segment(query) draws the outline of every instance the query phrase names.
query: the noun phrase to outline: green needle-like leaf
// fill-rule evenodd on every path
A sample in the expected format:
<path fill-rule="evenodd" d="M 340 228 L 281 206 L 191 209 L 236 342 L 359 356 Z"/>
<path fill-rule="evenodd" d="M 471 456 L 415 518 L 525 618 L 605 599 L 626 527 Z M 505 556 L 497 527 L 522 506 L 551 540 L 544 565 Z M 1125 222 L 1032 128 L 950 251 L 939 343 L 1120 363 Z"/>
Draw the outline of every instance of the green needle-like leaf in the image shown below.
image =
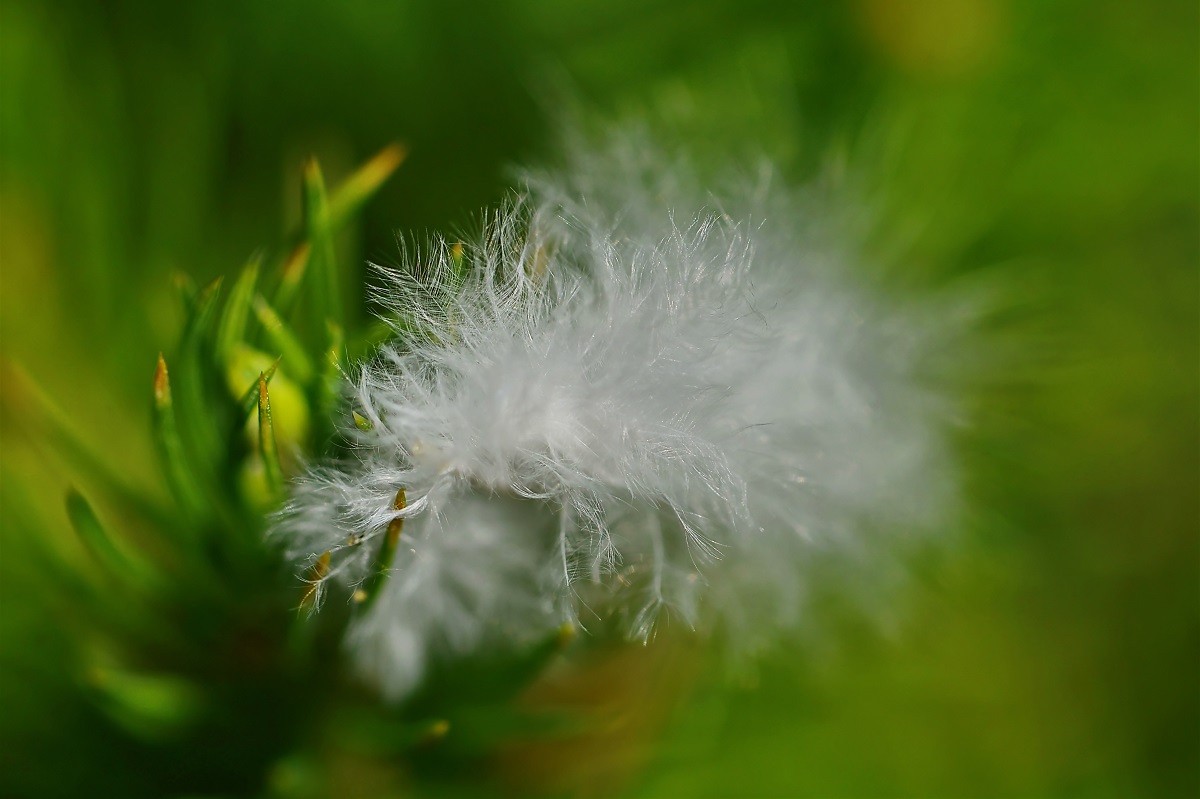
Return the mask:
<path fill-rule="evenodd" d="M 452 707 L 460 711 L 455 716 L 465 721 L 462 711 L 471 712 L 483 708 L 497 709 L 509 702 L 541 674 L 554 659 L 570 646 L 576 635 L 575 626 L 565 623 L 526 645 L 511 650 L 482 653 L 477 657 L 446 665 L 441 669 L 430 674 L 427 683 L 411 700 L 408 710 L 414 714 L 439 712 L 444 713 Z"/>
<path fill-rule="evenodd" d="M 403 162 L 408 154 L 406 148 L 398 143 L 392 143 L 383 149 L 342 183 L 332 194 L 329 201 L 329 223 L 332 231 L 336 232 L 350 219 L 354 217 L 377 190 Z"/>
<path fill-rule="evenodd" d="M 351 361 L 361 360 L 371 355 L 385 343 L 396 338 L 398 334 L 409 329 L 402 320 L 392 320 L 374 319 L 350 342 L 349 355 Z"/>
<path fill-rule="evenodd" d="M 75 488 L 69 488 L 66 497 L 66 508 L 69 520 L 80 539 L 101 567 L 113 575 L 120 575 L 126 571 L 128 566 L 125 556 L 117 549 L 108 533 L 103 527 L 88 501 Z"/>
<path fill-rule="evenodd" d="M 352 599 L 365 611 L 370 608 L 382 590 L 384 582 L 388 576 L 403 529 L 403 517 L 397 517 L 390 522 L 369 576 L 355 592 Z M 402 511 L 407 505 L 405 488 L 400 488 L 394 500 L 393 510 Z"/>
<path fill-rule="evenodd" d="M 81 493 L 72 487 L 68 490 L 65 504 L 69 521 L 83 544 L 101 569 L 108 577 L 125 585 L 141 588 L 162 588 L 162 582 L 153 566 L 147 561 L 122 551 L 101 523 L 91 505 Z"/>
<path fill-rule="evenodd" d="M 514 694 L 544 671 L 545 667 L 551 659 L 565 650 L 575 640 L 577 633 L 576 629 L 570 622 L 566 622 L 523 651 L 516 654 L 506 663 L 495 663 L 496 686 L 511 686 Z"/>
<path fill-rule="evenodd" d="M 172 281 L 173 289 L 185 313 L 190 315 L 193 311 L 198 291 L 197 285 L 192 277 L 186 273 L 180 271 L 173 274 Z"/>
<path fill-rule="evenodd" d="M 228 363 L 236 346 L 245 339 L 246 325 L 260 270 L 261 256 L 256 254 L 246 265 L 231 291 L 227 300 L 217 329 L 216 350 L 221 363 Z"/>
<path fill-rule="evenodd" d="M 255 411 L 259 403 L 259 382 L 256 378 L 239 399 L 239 407 L 243 410 L 236 423 L 237 427 L 240 428 L 248 415 Z M 280 355 L 263 374 L 268 385 L 275 374 L 284 356 Z"/>
<path fill-rule="evenodd" d="M 159 354 L 154 383 L 155 439 L 170 487 L 183 509 L 190 514 L 203 514 L 204 504 L 195 473 L 185 454 L 184 446 L 179 434 L 175 416 L 175 409 L 165 359 Z"/>
<path fill-rule="evenodd" d="M 313 380 L 314 370 L 311 359 L 299 339 L 261 295 L 257 293 L 251 303 L 255 314 L 275 348 L 288 361 L 288 374 L 301 383 L 307 385 Z"/>
<path fill-rule="evenodd" d="M 258 402 L 259 448 L 268 485 L 275 496 L 281 496 L 283 488 L 283 477 L 271 417 L 271 410 L 265 373 L 260 373 L 258 384 Z"/>
<path fill-rule="evenodd" d="M 340 715 L 334 723 L 343 737 L 339 739 L 344 745 L 352 746 L 354 752 L 368 754 L 375 757 L 401 756 L 414 750 L 427 747 L 444 739 L 452 730 L 451 722 L 443 718 L 429 718 L 413 721 L 400 717 L 385 714 L 365 712 L 360 708 L 340 709 Z"/>
<path fill-rule="evenodd" d="M 327 195 L 319 166 L 315 160 L 306 165 L 304 181 L 305 238 L 289 252 L 281 268 L 280 281 L 272 300 L 273 307 L 281 314 L 291 313 L 305 275 L 311 270 L 316 276 L 314 307 L 321 318 L 340 319 L 340 294 L 334 261 L 333 236 L 360 211 L 362 207 L 406 158 L 407 151 L 401 144 L 394 143 L 386 147 L 343 182 L 331 195 Z"/>
<path fill-rule="evenodd" d="M 179 377 L 176 394 L 177 404 L 174 420 L 196 474 L 212 478 L 219 461 L 222 441 L 214 422 L 212 399 L 208 388 L 212 372 L 210 341 L 209 337 L 216 314 L 215 309 L 223 279 L 217 278 L 199 293 L 193 312 L 185 327 L 177 356 L 176 371 Z"/>
<path fill-rule="evenodd" d="M 324 425 L 324 429 L 317 431 L 318 441 L 323 440 L 324 436 L 333 432 L 333 422 L 339 399 L 343 373 L 342 368 L 342 361 L 344 354 L 344 335 L 341 327 L 331 320 L 327 324 L 330 345 L 326 353 L 321 375 L 317 385 L 316 406 L 318 423 Z"/>
<path fill-rule="evenodd" d="M 169 518 L 168 512 L 151 494 L 139 486 L 132 485 L 110 457 L 99 454 L 97 449 L 76 426 L 73 419 L 58 405 L 21 365 L 0 360 L 0 408 L 5 424 L 11 418 L 31 435 L 33 441 L 47 443 L 50 449 L 65 458 L 81 477 L 102 490 L 109 497 L 145 519 L 162 522 Z"/>
<path fill-rule="evenodd" d="M 310 286 L 313 309 L 318 319 L 330 319 L 340 323 L 342 316 L 340 290 L 335 260 L 332 220 L 324 180 L 318 162 L 312 158 L 305 168 L 304 181 L 305 234 L 310 246 L 308 269 L 311 275 Z"/>
<path fill-rule="evenodd" d="M 200 686 L 193 682 L 173 675 L 139 673 L 117 669 L 95 668 L 89 673 L 89 681 L 101 709 L 116 723 L 134 736 L 161 745 L 163 741 L 183 733 L 203 712 L 206 697 Z"/>
<path fill-rule="evenodd" d="M 273 304 L 280 314 L 289 313 L 292 309 L 307 270 L 311 246 L 308 241 L 303 241 L 292 250 L 282 265 L 280 281 L 273 299 Z"/>

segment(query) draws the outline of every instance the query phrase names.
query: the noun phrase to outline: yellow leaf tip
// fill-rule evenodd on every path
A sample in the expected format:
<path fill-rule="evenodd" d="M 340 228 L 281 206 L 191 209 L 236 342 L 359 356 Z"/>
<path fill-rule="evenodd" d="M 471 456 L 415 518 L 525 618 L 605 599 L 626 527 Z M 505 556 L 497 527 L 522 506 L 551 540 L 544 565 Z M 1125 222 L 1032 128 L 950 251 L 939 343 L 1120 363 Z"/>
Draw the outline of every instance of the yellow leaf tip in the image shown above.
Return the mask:
<path fill-rule="evenodd" d="M 164 357 L 160 351 L 158 356 L 154 380 L 154 394 L 156 404 L 161 407 L 170 403 L 170 390 L 168 372 Z"/>
<path fill-rule="evenodd" d="M 406 160 L 408 153 L 407 147 L 402 142 L 394 142 L 388 145 L 375 156 L 372 165 L 385 175 L 395 170 Z"/>
<path fill-rule="evenodd" d="M 327 551 L 320 556 L 310 569 L 307 578 L 308 586 L 301 601 L 301 608 L 307 608 L 312 606 L 319 595 L 321 588 L 321 584 L 328 574 L 331 555 L 331 551 Z"/>

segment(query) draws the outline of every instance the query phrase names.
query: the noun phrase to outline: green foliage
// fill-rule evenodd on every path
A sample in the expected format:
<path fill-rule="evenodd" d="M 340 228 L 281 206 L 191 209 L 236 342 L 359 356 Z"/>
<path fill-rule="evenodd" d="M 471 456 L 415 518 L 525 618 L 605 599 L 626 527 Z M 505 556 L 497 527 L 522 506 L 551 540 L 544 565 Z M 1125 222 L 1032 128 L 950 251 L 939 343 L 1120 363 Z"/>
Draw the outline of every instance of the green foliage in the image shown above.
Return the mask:
<path fill-rule="evenodd" d="M 67 516 L 89 558 L 82 561 L 50 550 L 42 554 L 59 590 L 51 613 L 69 626 L 67 680 L 54 689 L 59 699 L 94 717 L 88 724 L 109 748 L 154 761 L 145 773 L 104 774 L 81 766 L 68 774 L 21 773 L 16 783 L 30 790 L 147 795 L 205 792 L 240 794 L 269 790 L 273 796 L 305 796 L 329 779 L 322 735 L 359 742 L 368 730 L 373 740 L 362 747 L 367 757 L 406 758 L 433 745 L 450 731 L 445 719 L 427 720 L 431 707 L 414 714 L 355 699 L 350 717 L 336 708 L 354 693 L 337 672 L 336 646 L 346 613 L 311 613 L 311 590 L 289 573 L 263 536 L 264 514 L 278 507 L 295 454 L 327 455 L 340 444 L 330 436 L 345 367 L 344 317 L 331 287 L 337 284 L 332 239 L 402 160 L 392 145 L 327 197 L 315 161 L 306 170 L 305 198 L 310 203 L 303 240 L 266 272 L 258 255 L 248 262 L 224 299 L 220 277 L 198 292 L 182 291 L 186 315 L 178 345 L 167 358 L 160 354 L 152 382 L 153 438 L 173 501 L 146 507 L 136 531 L 105 527 L 84 494 L 72 488 L 66 499 Z M 47 404 L 49 425 L 76 466 L 108 475 Z M 383 586 L 403 523 L 394 522 L 374 577 L 360 592 L 363 611 Z M 236 732 L 252 695 L 252 719 L 271 719 L 271 730 L 250 743 Z M 509 696 L 537 672 L 528 668 L 486 672 Z M 260 281 L 274 278 L 293 312 L 286 321 L 263 297 Z M 267 785 L 276 761 L 305 770 L 306 780 Z M 136 491 L 105 478 L 96 489 L 107 501 L 120 501 Z M 540 643 L 521 662 L 544 665 L 549 651 Z M 291 328 L 297 322 L 322 334 L 306 344 Z M 240 388 L 247 369 L 268 362 L 249 387 Z M 349 732 L 322 730 L 328 724 L 353 726 Z M 214 761 L 228 764 L 206 774 Z"/>

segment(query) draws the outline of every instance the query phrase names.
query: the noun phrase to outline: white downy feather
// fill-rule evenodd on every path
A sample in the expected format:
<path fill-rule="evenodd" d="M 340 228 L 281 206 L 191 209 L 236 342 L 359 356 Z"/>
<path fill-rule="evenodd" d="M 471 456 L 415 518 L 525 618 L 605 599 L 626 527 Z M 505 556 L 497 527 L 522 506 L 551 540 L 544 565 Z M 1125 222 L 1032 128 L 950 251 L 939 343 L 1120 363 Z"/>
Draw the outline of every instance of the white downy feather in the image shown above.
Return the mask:
<path fill-rule="evenodd" d="M 523 195 L 485 220 L 483 235 L 457 253 L 443 240 L 400 269 L 384 270 L 379 296 L 398 337 L 362 368 L 349 405 L 372 424 L 368 432 L 346 425 L 355 446 L 350 462 L 318 465 L 299 478 L 273 530 L 299 565 L 332 551 L 328 580 L 356 586 L 367 578 L 390 521 L 403 515 L 405 532 L 381 596 L 353 625 L 346 642 L 360 672 L 391 698 L 402 698 L 420 681 L 430 660 L 530 639 L 565 621 L 616 620 L 632 638 L 648 639 L 663 619 L 724 632 L 750 649 L 800 621 L 809 557 L 818 550 L 870 551 L 869 522 L 904 529 L 937 521 L 955 492 L 945 447 L 947 402 L 915 377 L 929 344 L 948 334 L 940 320 L 890 303 L 855 282 L 853 243 L 832 241 L 815 213 L 782 192 L 756 190 L 715 201 L 685 169 L 626 141 L 594 156 L 580 156 L 570 171 L 533 177 Z M 407 508 L 392 509 L 399 489 L 407 491 Z"/>

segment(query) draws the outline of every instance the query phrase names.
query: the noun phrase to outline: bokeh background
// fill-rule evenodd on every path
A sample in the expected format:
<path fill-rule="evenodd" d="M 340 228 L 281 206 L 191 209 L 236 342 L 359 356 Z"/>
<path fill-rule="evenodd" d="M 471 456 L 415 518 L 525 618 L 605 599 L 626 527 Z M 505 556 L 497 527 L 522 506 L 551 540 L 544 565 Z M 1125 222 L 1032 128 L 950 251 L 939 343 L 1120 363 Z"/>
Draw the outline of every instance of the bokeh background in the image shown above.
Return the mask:
<path fill-rule="evenodd" d="M 454 230 L 513 186 L 513 166 L 550 160 L 565 118 L 650 122 L 714 166 L 726 155 L 769 156 L 795 182 L 843 162 L 872 187 L 902 263 L 926 275 L 961 276 L 1002 288 L 1003 311 L 988 319 L 1005 354 L 971 382 L 971 423 L 961 435 L 969 514 L 950 544 L 914 562 L 898 625 L 887 627 L 829 608 L 821 643 L 777 652 L 752 676 L 731 684 L 686 643 L 615 656 L 588 668 L 589 697 L 627 722 L 571 743 L 504 754 L 489 779 L 511 792 L 638 796 L 1200 796 L 1200 421 L 1198 9 L 1194 2 L 919 0 L 684 2 L 680 0 L 161 3 L 144 0 L 5 2 L 0 7 L 0 343 L 4 363 L 0 567 L 0 688 L 8 703 L 21 696 L 30 737 L 48 742 L 40 756 L 1 761 L 7 775 L 87 767 L 91 736 L 55 737 L 56 694 L 18 666 L 55 637 L 26 590 L 41 583 L 21 542 L 69 536 L 61 499 L 73 476 L 21 414 L 17 383 L 31 375 L 130 481 L 161 492 L 149 434 L 149 384 L 157 352 L 174 342 L 180 321 L 171 275 L 181 270 L 202 280 L 235 271 L 256 248 L 277 246 L 298 225 L 303 160 L 315 153 L 333 182 L 392 140 L 405 142 L 410 157 L 339 244 L 345 263 L 397 259 L 396 231 Z M 688 688 L 665 704 L 645 688 L 676 668 Z M 550 680 L 529 701 L 559 701 Z M 2 751 L 23 731 L 8 723 Z"/>

